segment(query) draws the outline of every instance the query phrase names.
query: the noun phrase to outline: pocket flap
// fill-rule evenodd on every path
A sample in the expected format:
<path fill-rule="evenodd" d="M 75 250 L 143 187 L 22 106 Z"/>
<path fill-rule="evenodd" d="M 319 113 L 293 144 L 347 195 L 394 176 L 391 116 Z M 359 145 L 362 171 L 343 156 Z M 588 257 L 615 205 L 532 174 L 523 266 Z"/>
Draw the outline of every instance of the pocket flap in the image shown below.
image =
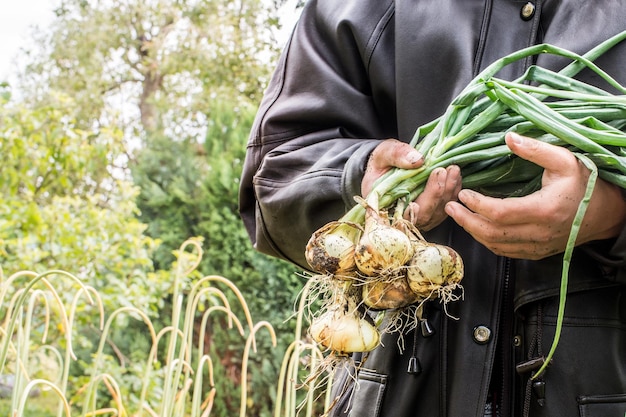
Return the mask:
<path fill-rule="evenodd" d="M 578 398 L 580 417 L 626 417 L 626 394 L 613 394 L 611 395 L 603 395 L 583 396 Z"/>

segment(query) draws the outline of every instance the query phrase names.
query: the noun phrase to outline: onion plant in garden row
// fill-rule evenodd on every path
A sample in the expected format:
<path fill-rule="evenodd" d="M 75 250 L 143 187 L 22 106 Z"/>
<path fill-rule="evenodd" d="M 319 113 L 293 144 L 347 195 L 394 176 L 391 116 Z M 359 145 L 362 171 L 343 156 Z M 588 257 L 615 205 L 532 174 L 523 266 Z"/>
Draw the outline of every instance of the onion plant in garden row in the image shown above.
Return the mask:
<path fill-rule="evenodd" d="M 422 305 L 431 299 L 444 303 L 459 300 L 462 295 L 463 262 L 454 249 L 425 241 L 418 230 L 400 216 L 407 203 L 419 196 L 432 169 L 457 164 L 461 169 L 464 187 L 483 191 L 495 185 L 517 185 L 501 196 L 519 196 L 528 194 L 540 188 L 542 168 L 513 155 L 503 140 L 507 132 L 514 132 L 569 149 L 590 171 L 586 192 L 578 208 L 563 257 L 559 311 L 555 339 L 544 364 L 549 363 L 559 340 L 567 289 L 568 272 L 574 244 L 597 177 L 626 189 L 626 89 L 594 63 L 595 59 L 626 38 L 626 32 L 621 32 L 582 55 L 548 44 L 532 46 L 515 52 L 493 63 L 469 83 L 439 118 L 418 128 L 411 144 L 424 155 L 424 166 L 413 170 L 395 169 L 380 178 L 367 198 L 355 197 L 359 203 L 338 220 L 325 225 L 313 234 L 307 246 L 306 257 L 312 269 L 318 274 L 311 278 L 316 288 L 309 297 L 322 300 L 322 308 L 314 316 L 309 330 L 313 339 L 327 350 L 337 355 L 373 350 L 380 342 L 380 333 L 386 331 L 406 331 L 419 323 Z M 537 54 L 553 54 L 571 59 L 570 64 L 557 72 L 533 65 L 518 80 L 508 81 L 497 78 L 497 72 L 511 63 Z M 615 93 L 584 83 L 574 78 L 583 68 L 595 72 Z M 386 314 L 403 318 L 381 329 L 378 318 Z"/>
<path fill-rule="evenodd" d="M 277 339 L 272 325 L 266 321 L 254 322 L 247 303 L 241 292 L 232 281 L 220 275 L 194 276 L 202 259 L 202 248 L 197 238 L 185 241 L 176 254 L 177 262 L 172 282 L 172 297 L 171 322 L 158 332 L 149 316 L 139 308 L 128 305 L 117 308 L 106 317 L 104 305 L 98 290 L 83 283 L 76 275 L 60 270 L 52 270 L 42 273 L 20 271 L 5 278 L 0 268 L 0 374 L 14 375 L 14 383 L 10 403 L 11 417 L 29 416 L 31 394 L 38 388 L 50 392 L 53 400 L 58 400 L 57 417 L 79 415 L 83 417 L 99 415 L 169 417 L 211 417 L 216 396 L 219 392 L 213 365 L 217 359 L 204 349 L 215 315 L 225 315 L 228 330 L 239 334 L 244 345 L 242 357 L 237 360 L 241 367 L 239 417 L 245 417 L 251 402 L 248 390 L 251 355 L 255 353 L 261 332 L 267 331 L 272 347 L 276 347 Z M 109 359 L 105 349 L 111 342 L 110 335 L 118 324 L 118 317 L 127 315 L 146 324 L 145 332 L 151 339 L 150 349 L 144 358 L 134 357 L 128 369 L 139 368 L 143 372 L 135 386 L 123 386 L 113 372 L 119 365 Z M 79 358 L 74 351 L 78 314 L 89 315 L 94 314 L 101 335 L 95 352 L 88 352 L 91 358 Z M 57 363 L 45 371 L 46 377 L 38 377 L 37 351 L 50 353 Z M 77 381 L 86 384 L 73 388 L 70 378 L 72 367 L 78 360 L 90 367 Z M 59 314 L 57 325 L 63 332 L 64 343 L 48 339 L 49 329 L 53 328 L 55 312 Z M 58 290 L 63 284 L 66 280 L 74 287 L 63 287 L 71 299 L 71 303 L 64 302 Z M 282 381 L 277 388 L 280 395 L 284 390 L 294 399 L 293 388 Z M 34 336 L 40 332 L 44 333 L 41 341 Z M 239 305 L 229 301 L 228 292 Z M 140 389 L 139 396 L 131 393 Z"/>

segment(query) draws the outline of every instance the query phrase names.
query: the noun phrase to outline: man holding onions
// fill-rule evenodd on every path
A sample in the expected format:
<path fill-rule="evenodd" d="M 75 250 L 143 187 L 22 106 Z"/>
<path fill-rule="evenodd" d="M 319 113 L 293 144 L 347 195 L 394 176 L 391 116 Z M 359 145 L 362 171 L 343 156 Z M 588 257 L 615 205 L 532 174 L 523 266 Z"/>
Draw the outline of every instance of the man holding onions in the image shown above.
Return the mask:
<path fill-rule="evenodd" d="M 425 188 L 405 213 L 429 240 L 450 246 L 460 253 L 465 265 L 464 300 L 448 305 L 446 313 L 435 301 L 425 306 L 424 317 L 429 332 L 418 328 L 404 337 L 405 349 L 397 349 L 396 334 L 385 334 L 380 348 L 354 358 L 361 364 L 355 382 L 341 385 L 332 416 L 371 417 L 447 416 L 623 417 L 626 412 L 626 204 L 622 188 L 598 178 L 580 229 L 571 261 L 567 298 L 559 345 L 551 363 L 539 377 L 534 377 L 556 333 L 562 260 L 573 221 L 591 172 L 568 149 L 509 132 L 505 141 L 513 153 L 544 168 L 539 190 L 523 197 L 496 198 L 462 187 L 461 169 L 454 165 L 433 170 Z M 240 212 L 257 249 L 308 269 L 303 253 L 310 235 L 322 225 L 340 217 L 355 204 L 354 195 L 367 195 L 379 177 L 392 168 L 419 168 L 424 158 L 409 143 L 417 127 L 438 117 L 466 84 L 488 64 L 518 49 L 544 42 L 582 53 L 626 28 L 626 1 L 579 1 L 441 0 L 434 2 L 419 0 L 308 0 L 263 100 L 250 139 L 240 193 Z M 596 63 L 626 86 L 626 43 L 621 43 L 599 58 Z M 541 55 L 506 67 L 498 77 L 515 80 L 533 63 L 556 71 L 566 65 L 566 59 Z M 576 78 L 595 85 L 603 82 L 584 69 Z M 418 360 L 420 367 L 408 369 L 409 362 Z"/>

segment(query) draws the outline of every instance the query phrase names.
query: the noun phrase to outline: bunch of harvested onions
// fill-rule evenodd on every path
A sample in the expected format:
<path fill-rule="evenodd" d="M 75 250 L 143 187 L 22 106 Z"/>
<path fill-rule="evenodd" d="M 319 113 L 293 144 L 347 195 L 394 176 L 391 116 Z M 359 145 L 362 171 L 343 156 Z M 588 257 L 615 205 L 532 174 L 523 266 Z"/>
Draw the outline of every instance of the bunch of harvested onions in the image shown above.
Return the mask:
<path fill-rule="evenodd" d="M 397 219 L 396 213 L 391 219 L 387 214 L 402 201 L 412 201 L 421 193 L 430 174 L 435 168 L 457 165 L 461 168 L 464 187 L 503 197 L 527 194 L 539 189 L 542 172 L 541 168 L 512 154 L 504 142 L 506 132 L 515 132 L 566 148 L 573 152 L 591 172 L 584 197 L 577 211 L 564 255 L 556 334 L 544 365 L 533 377 L 538 377 L 549 363 L 558 343 L 563 317 L 567 288 L 569 266 L 575 241 L 597 177 L 626 189 L 626 89 L 592 61 L 626 38 L 624 31 L 603 42 L 582 56 L 548 44 L 535 45 L 515 52 L 496 61 L 471 81 L 449 106 L 441 117 L 418 128 L 411 143 L 425 157 L 423 166 L 414 170 L 393 169 L 378 180 L 366 202 L 356 205 L 340 219 L 325 226 L 312 235 L 305 253 L 312 269 L 331 281 L 340 280 L 362 288 L 361 293 L 351 291 L 352 303 L 372 309 L 399 309 L 442 296 L 444 301 L 457 298 L 445 298 L 447 286 L 458 287 L 463 274 L 462 261 L 454 250 L 425 242 L 418 232 Z M 571 59 L 571 63 L 558 72 L 532 65 L 518 80 L 506 81 L 494 77 L 502 68 L 512 63 L 537 54 L 551 54 Z M 572 78 L 583 69 L 591 70 L 619 95 Z M 439 256 L 441 260 L 433 261 L 431 256 Z M 332 302 L 323 307 L 332 309 Z M 404 231 L 402 238 L 397 230 Z"/>
<path fill-rule="evenodd" d="M 452 296 L 463 276 L 463 264 L 461 258 L 452 248 L 426 241 L 412 224 L 398 216 L 403 210 L 396 208 L 394 217 L 390 218 L 387 211 L 378 208 L 378 195 L 374 190 L 366 200 L 356 197 L 366 212 L 363 226 L 352 223 L 331 222 L 313 234 L 307 246 L 306 255 L 307 261 L 327 284 L 332 294 L 319 315 L 312 322 L 309 333 L 314 340 L 325 348 L 338 353 L 362 352 L 374 349 L 379 343 L 379 330 L 373 327 L 366 310 L 381 311 L 402 309 L 433 298 L 440 298 L 445 302 L 456 298 Z M 414 326 L 421 318 L 419 309 L 414 321 L 406 326 Z"/>

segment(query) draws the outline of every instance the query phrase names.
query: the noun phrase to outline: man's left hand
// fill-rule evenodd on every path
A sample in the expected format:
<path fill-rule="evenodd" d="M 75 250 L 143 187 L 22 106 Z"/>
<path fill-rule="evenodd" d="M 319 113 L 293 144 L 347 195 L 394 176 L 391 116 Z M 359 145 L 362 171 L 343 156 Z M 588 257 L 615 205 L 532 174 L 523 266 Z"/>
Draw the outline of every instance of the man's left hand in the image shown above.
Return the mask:
<path fill-rule="evenodd" d="M 448 202 L 445 209 L 447 214 L 476 239 L 496 254 L 514 258 L 537 259 L 564 252 L 575 214 L 584 194 L 590 172 L 574 154 L 565 148 L 515 134 L 508 133 L 505 141 L 513 153 L 544 168 L 541 189 L 525 197 L 492 198 L 468 189 L 462 190 L 458 195 L 459 202 Z M 618 187 L 598 178 L 578 235 L 577 244 L 614 237 L 619 234 L 626 220 L 626 204 Z"/>

